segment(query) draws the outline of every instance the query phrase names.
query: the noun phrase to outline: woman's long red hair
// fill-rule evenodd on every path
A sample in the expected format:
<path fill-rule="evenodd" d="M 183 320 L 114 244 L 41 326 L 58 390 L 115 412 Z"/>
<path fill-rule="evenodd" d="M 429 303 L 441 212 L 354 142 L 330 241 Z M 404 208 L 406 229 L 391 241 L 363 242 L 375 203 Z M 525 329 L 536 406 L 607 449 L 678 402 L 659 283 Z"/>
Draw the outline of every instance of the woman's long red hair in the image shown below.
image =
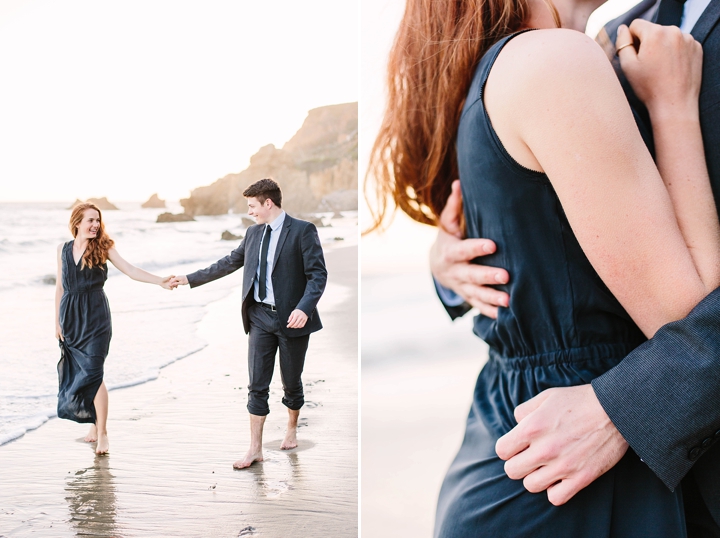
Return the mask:
<path fill-rule="evenodd" d="M 522 28 L 530 13 L 527 0 L 409 0 L 389 57 L 387 80 L 387 106 L 379 134 L 372 149 L 365 189 L 366 199 L 375 198 L 375 204 L 369 203 L 374 221 L 369 231 L 380 227 L 388 211 L 389 200 L 416 221 L 435 225 L 450 193 L 452 180 L 459 178 L 455 150 L 457 129 L 464 101 L 476 67 L 483 54 L 498 40 Z"/>
<path fill-rule="evenodd" d="M 72 211 L 69 223 L 69 228 L 73 236 L 76 237 L 78 232 L 78 228 L 84 216 L 84 212 L 88 209 L 92 209 L 98 212 L 100 223 L 96 237 L 89 240 L 88 245 L 83 255 L 83 259 L 82 266 L 92 268 L 107 263 L 109 250 L 114 246 L 114 242 L 105 231 L 104 223 L 100 209 L 93 203 L 86 202 L 76 205 Z"/>

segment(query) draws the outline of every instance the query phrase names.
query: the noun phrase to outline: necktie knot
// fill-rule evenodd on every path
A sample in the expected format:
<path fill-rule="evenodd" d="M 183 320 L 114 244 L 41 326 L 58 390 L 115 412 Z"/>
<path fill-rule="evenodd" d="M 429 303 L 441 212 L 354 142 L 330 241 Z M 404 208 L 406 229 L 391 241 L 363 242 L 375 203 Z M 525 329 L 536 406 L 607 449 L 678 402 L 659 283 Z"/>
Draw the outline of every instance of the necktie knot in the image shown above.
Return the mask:
<path fill-rule="evenodd" d="M 661 0 L 657 12 L 654 22 L 661 25 L 669 25 L 680 26 L 682 18 L 685 0 Z"/>

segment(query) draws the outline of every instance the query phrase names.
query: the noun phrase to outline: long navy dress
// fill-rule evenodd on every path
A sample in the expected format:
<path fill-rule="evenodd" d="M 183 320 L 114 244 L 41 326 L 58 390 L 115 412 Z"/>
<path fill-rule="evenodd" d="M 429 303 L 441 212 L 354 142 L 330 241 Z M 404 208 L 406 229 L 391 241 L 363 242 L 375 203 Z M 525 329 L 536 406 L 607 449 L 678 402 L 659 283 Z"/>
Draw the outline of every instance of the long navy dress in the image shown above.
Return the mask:
<path fill-rule="evenodd" d="M 75 264 L 72 251 L 73 241 L 69 241 L 62 249 L 62 281 L 64 292 L 60 302 L 59 318 L 64 341 L 60 341 L 61 357 L 57 367 L 59 380 L 58 405 L 57 412 L 59 417 L 82 423 L 96 423 L 96 411 L 93 401 L 103 380 L 104 362 L 108 353 L 112 332 L 109 306 L 103 287 L 107 277 L 107 265 L 96 266 L 91 269 L 87 267 L 82 268 L 82 260 Z"/>
<path fill-rule="evenodd" d="M 521 166 L 507 153 L 493 128 L 484 107 L 482 93 L 493 62 L 512 35 L 491 46 L 477 68 L 459 124 L 457 150 L 468 237 L 494 239 L 498 252 L 483 258 L 483 264 L 507 268 L 511 276 L 510 284 L 497 287 L 509 293 L 510 301 L 508 308 L 499 308 L 497 320 L 482 316 L 475 317 L 474 332 L 490 345 L 489 359 L 477 380 L 463 443 L 445 478 L 438 501 L 435 536 L 445 538 L 511 537 L 644 538 L 685 537 L 685 520 L 680 489 L 671 493 L 632 450 L 614 467 L 560 508 L 551 505 L 545 492 L 534 494 L 525 490 L 521 481 L 508 478 L 494 448 L 497 439 L 515 427 L 514 408 L 547 388 L 586 384 L 609 369 L 646 339 L 591 266 L 573 234 L 556 193 L 546 175 Z"/>

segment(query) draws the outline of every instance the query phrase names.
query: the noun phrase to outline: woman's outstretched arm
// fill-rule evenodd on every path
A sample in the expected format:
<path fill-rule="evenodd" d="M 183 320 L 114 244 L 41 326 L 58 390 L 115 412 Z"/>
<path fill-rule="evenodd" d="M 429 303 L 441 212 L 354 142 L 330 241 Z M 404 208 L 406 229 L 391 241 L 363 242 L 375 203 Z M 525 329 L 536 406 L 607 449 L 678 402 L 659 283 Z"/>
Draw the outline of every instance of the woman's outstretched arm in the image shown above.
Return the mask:
<path fill-rule="evenodd" d="M 132 279 L 141 282 L 155 284 L 169 290 L 173 289 L 169 283 L 173 276 L 161 277 L 150 273 L 135 266 L 124 260 L 115 248 L 111 248 L 108 253 L 108 257 L 115 267 Z"/>
<path fill-rule="evenodd" d="M 720 264 L 720 235 L 697 233 L 703 229 L 718 230 L 717 212 L 694 211 L 707 202 L 707 189 L 698 190 L 699 184 L 707 183 L 707 172 L 690 185 L 674 174 L 705 167 L 703 154 L 692 145 L 661 144 L 665 162 L 681 162 L 682 166 L 672 165 L 663 167 L 666 177 L 664 182 L 637 130 L 631 111 L 615 75 L 602 50 L 583 34 L 569 30 L 539 30 L 518 36 L 505 47 L 491 72 L 485 92 L 485 103 L 494 126 L 509 153 L 523 165 L 546 173 L 558 195 L 571 226 L 586 255 L 598 273 L 645 334 L 651 337 L 661 325 L 683 318 L 699 301 L 720 284 L 717 268 Z M 681 194 L 672 196 L 665 183 L 677 186 Z M 699 122 L 686 124 L 685 128 L 699 132 Z M 680 222 L 693 222 L 681 230 Z M 691 76 L 688 71 L 675 77 Z"/>

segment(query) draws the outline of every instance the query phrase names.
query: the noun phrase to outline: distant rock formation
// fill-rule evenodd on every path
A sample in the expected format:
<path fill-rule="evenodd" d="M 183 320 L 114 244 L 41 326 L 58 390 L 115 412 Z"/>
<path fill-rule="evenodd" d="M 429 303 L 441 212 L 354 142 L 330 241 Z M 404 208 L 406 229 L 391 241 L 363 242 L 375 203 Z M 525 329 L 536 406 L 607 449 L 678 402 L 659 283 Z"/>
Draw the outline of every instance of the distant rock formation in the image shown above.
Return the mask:
<path fill-rule="evenodd" d="M 336 213 L 345 210 L 358 210 L 358 197 L 357 190 L 338 190 L 323 197 L 317 209 L 318 212 L 328 212 L 332 211 Z"/>
<path fill-rule="evenodd" d="M 250 166 L 240 173 L 227 175 L 210 185 L 194 189 L 189 198 L 180 200 L 185 212 L 192 215 L 214 215 L 225 214 L 231 210 L 237 213 L 247 212 L 246 201 L 242 195 L 245 188 L 259 179 L 270 177 L 278 181 L 283 191 L 283 208 L 294 214 L 313 212 L 317 210 L 322 199 L 338 191 L 352 191 L 354 198 L 349 194 L 340 196 L 332 210 L 348 210 L 357 209 L 358 167 L 358 113 L 357 102 L 316 108 L 310 111 L 300 130 L 280 150 L 271 144 L 263 147 L 251 158 Z"/>
<path fill-rule="evenodd" d="M 101 210 L 119 210 L 115 205 L 108 201 L 107 197 L 103 197 L 101 198 L 90 198 L 86 201 L 94 204 Z M 84 203 L 82 200 L 77 199 L 68 209 L 72 209 L 79 204 Z"/>
<path fill-rule="evenodd" d="M 241 223 L 245 228 L 249 228 L 251 226 L 255 225 L 256 223 L 253 219 L 246 217 L 242 217 L 241 219 Z"/>
<path fill-rule="evenodd" d="M 243 235 L 236 235 L 227 230 L 226 230 L 222 232 L 221 236 L 221 240 L 232 241 L 240 240 L 243 239 Z"/>
<path fill-rule="evenodd" d="M 322 219 L 319 217 L 313 215 L 309 215 L 305 214 L 299 217 L 303 220 L 310 222 L 319 228 L 326 227 L 326 226 Z M 332 225 L 327 225 L 330 226 Z"/>
<path fill-rule="evenodd" d="M 172 222 L 176 222 L 195 221 L 192 215 L 186 213 L 178 214 L 173 214 L 169 212 L 165 212 L 158 216 L 156 222 L 159 223 Z"/>
<path fill-rule="evenodd" d="M 165 201 L 159 198 L 157 193 L 155 193 L 144 203 L 140 206 L 143 208 L 165 208 L 166 206 Z"/>

